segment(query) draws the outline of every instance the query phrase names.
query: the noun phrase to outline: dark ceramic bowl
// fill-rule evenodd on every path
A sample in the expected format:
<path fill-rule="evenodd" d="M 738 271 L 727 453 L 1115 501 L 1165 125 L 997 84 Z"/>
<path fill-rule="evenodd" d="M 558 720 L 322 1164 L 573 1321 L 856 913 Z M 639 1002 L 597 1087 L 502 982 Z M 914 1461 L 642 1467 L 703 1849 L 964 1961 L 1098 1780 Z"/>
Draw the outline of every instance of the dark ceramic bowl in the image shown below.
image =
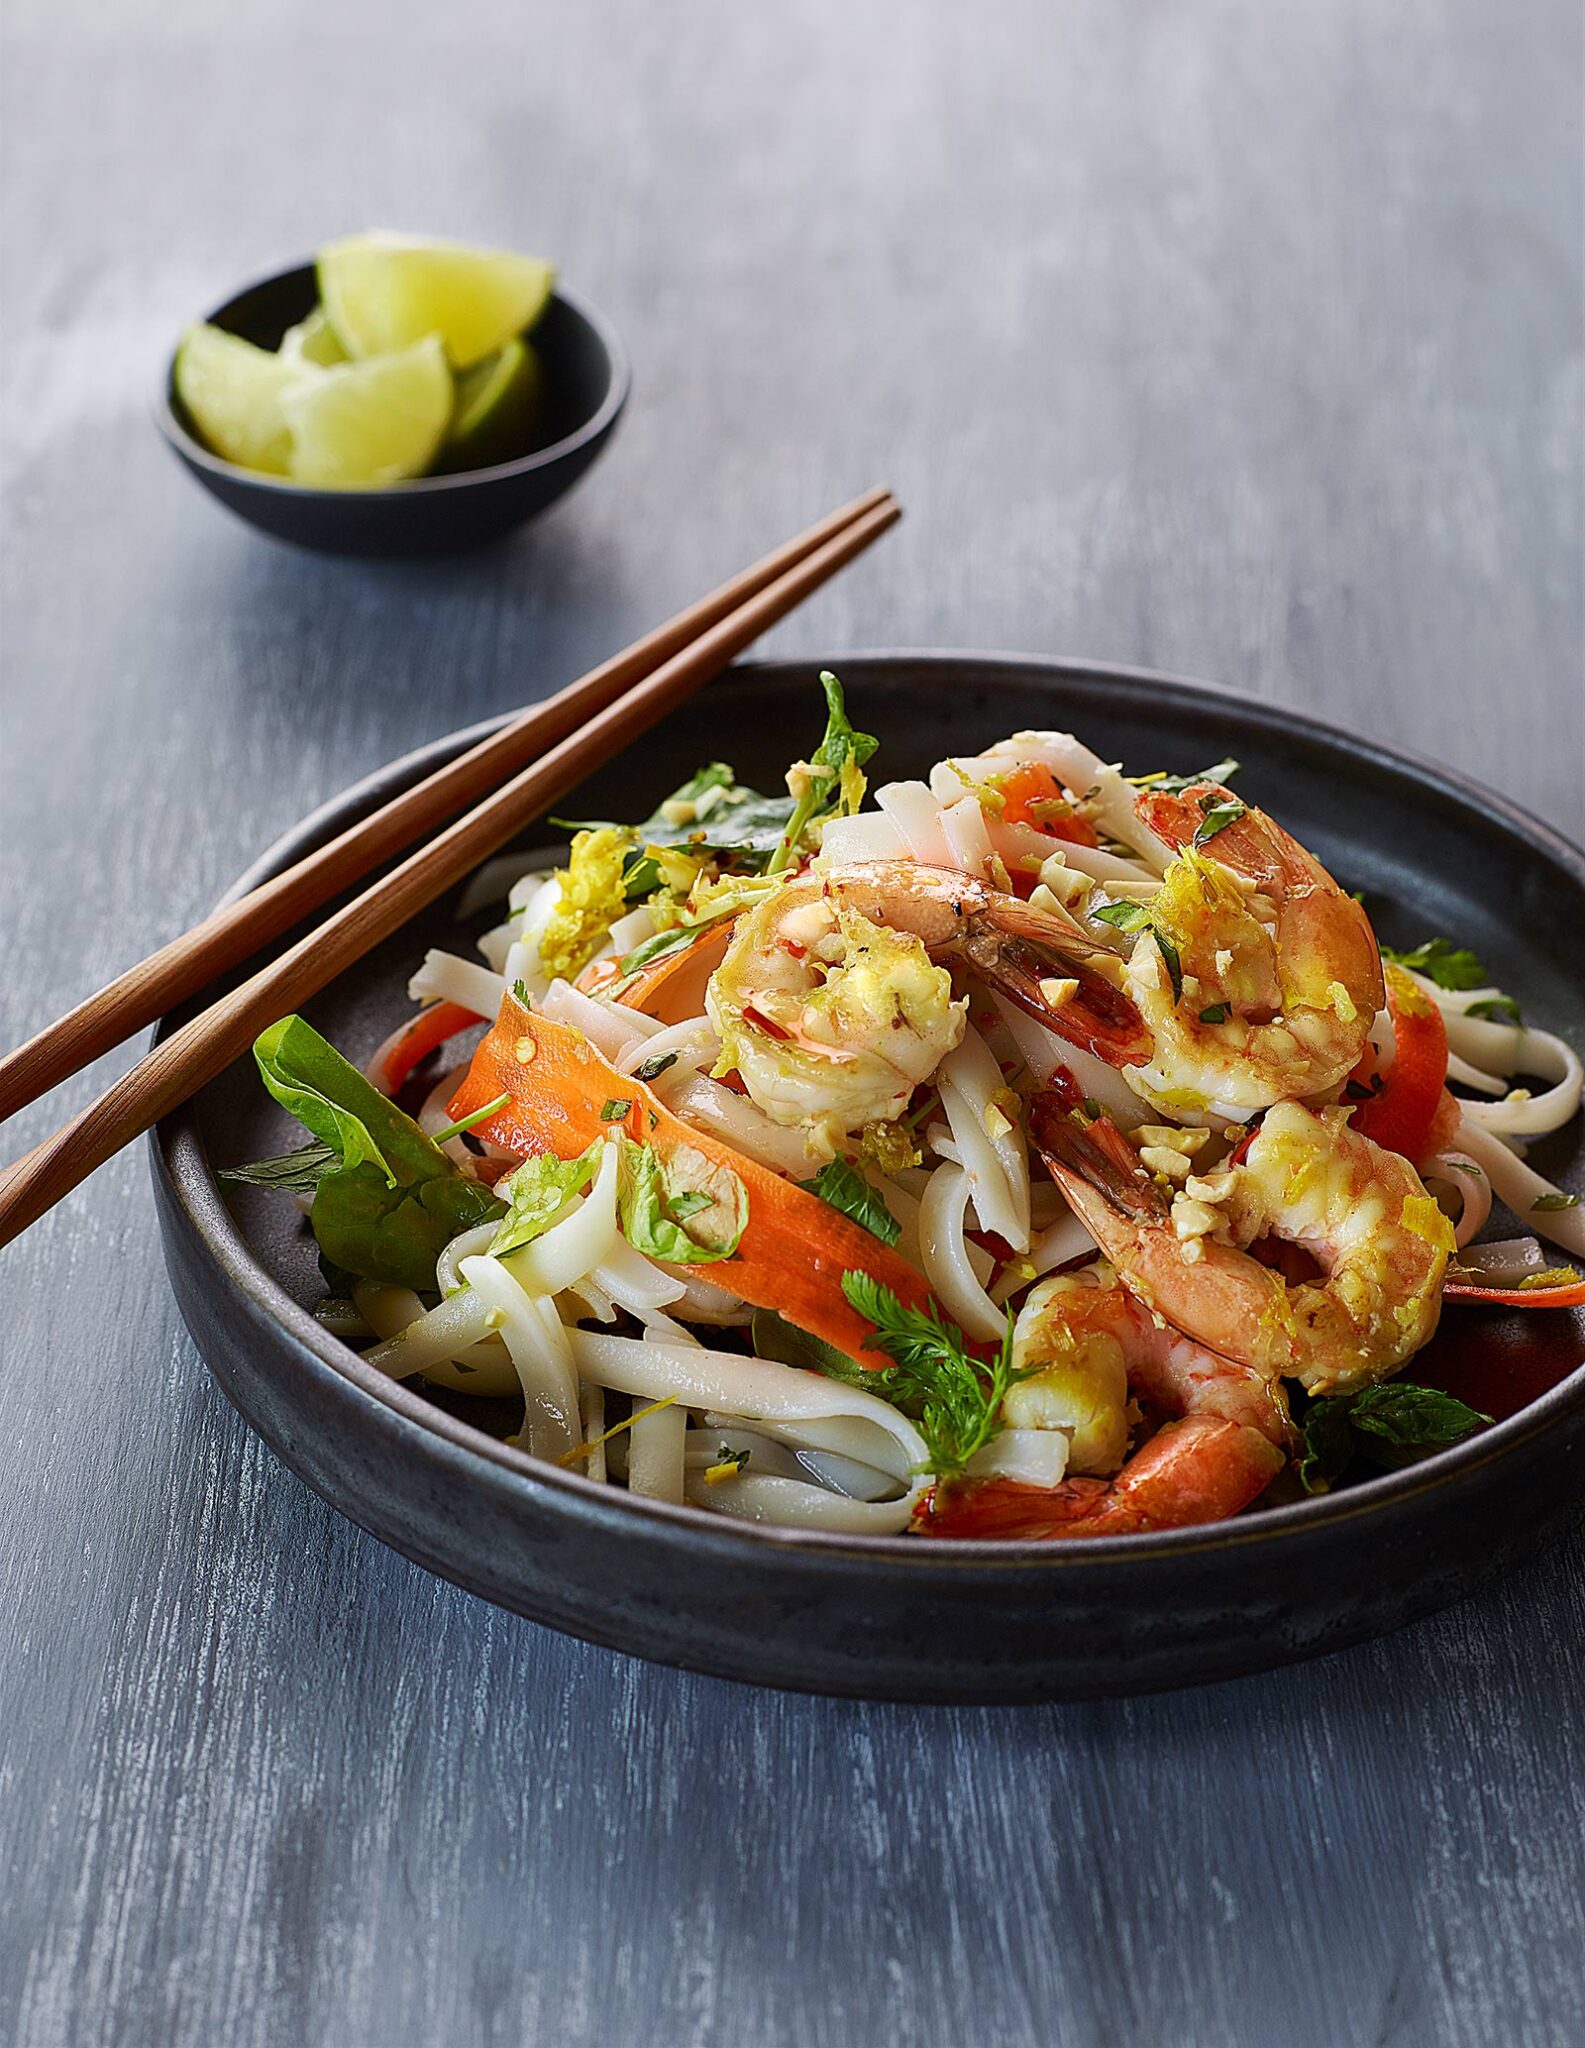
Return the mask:
<path fill-rule="evenodd" d="M 439 555 L 492 540 L 542 513 L 583 475 L 607 442 L 625 405 L 630 383 L 626 354 L 612 327 L 594 309 L 560 287 L 531 334 L 544 368 L 544 399 L 530 449 L 496 466 L 427 477 L 364 491 L 314 488 L 246 469 L 217 456 L 205 446 L 175 391 L 173 355 L 156 421 L 177 456 L 201 484 L 241 518 L 278 538 L 323 551 L 364 556 Z M 208 315 L 209 322 L 269 349 L 318 302 L 315 269 L 310 263 L 253 284 Z"/>
<path fill-rule="evenodd" d="M 508 1450 L 464 1413 L 378 1375 L 315 1323 L 313 1246 L 291 1204 L 250 1192 L 222 1194 L 211 1168 L 274 1153 L 293 1140 L 245 1061 L 159 1128 L 151 1157 L 169 1269 L 187 1323 L 223 1390 L 284 1461 L 323 1497 L 407 1556 L 502 1605 L 590 1640 L 721 1675 L 806 1690 L 938 1701 L 1010 1701 L 1133 1693 L 1229 1676 L 1322 1653 L 1386 1631 L 1458 1599 L 1532 1551 L 1579 1493 L 1585 1445 L 1585 1321 L 1554 1310 L 1516 1316 L 1453 1308 L 1415 1370 L 1508 1418 L 1465 1446 L 1343 1492 L 1204 1528 L 1063 1544 L 853 1538 L 767 1529 L 632 1499 Z M 1549 1027 L 1585 1041 L 1585 976 L 1567 948 L 1536 948 L 1533 934 L 1585 929 L 1585 856 L 1529 817 L 1468 783 L 1299 717 L 1158 676 L 1066 663 L 946 655 L 839 659 L 856 722 L 882 735 L 885 772 L 906 775 L 1021 726 L 1074 727 L 1111 759 L 1189 769 L 1232 753 L 1245 764 L 1239 788 L 1276 811 L 1352 887 L 1364 889 L 1387 939 L 1458 933 Z M 739 772 L 772 787 L 795 736 L 812 729 L 815 663 L 742 666 L 566 801 L 571 816 L 639 816 L 732 734 Z M 468 945 L 442 904 L 372 955 L 309 1007 L 318 1027 L 352 1052 L 368 1051 L 407 1010 L 403 985 L 426 945 Z M 349 792 L 272 849 L 239 887 L 272 873 L 478 736 L 446 738 Z M 1541 1169 L 1580 1180 L 1577 1127 L 1535 1149 Z"/>

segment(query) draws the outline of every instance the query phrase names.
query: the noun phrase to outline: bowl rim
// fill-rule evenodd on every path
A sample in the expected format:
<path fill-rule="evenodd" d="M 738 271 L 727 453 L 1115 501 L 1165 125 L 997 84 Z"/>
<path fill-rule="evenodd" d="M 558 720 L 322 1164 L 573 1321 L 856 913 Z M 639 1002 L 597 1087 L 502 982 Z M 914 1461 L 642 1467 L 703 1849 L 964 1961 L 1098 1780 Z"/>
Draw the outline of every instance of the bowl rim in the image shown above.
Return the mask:
<path fill-rule="evenodd" d="M 394 1424 L 421 1432 L 429 1452 L 463 1473 L 517 1494 L 541 1492 L 572 1515 L 605 1522 L 613 1533 L 651 1533 L 734 1556 L 806 1558 L 865 1567 L 900 1565 L 957 1572 L 975 1567 L 1105 1572 L 1129 1559 L 1142 1568 L 1205 1552 L 1304 1539 L 1314 1530 L 1404 1511 L 1425 1494 L 1464 1482 L 1485 1466 L 1507 1460 L 1569 1413 L 1585 1414 L 1585 1361 L 1523 1408 L 1477 1436 L 1411 1466 L 1329 1493 L 1213 1523 L 1072 1541 L 860 1535 L 758 1525 L 683 1505 L 641 1499 L 531 1458 L 370 1367 L 295 1301 L 250 1249 L 225 1202 L 188 1103 L 148 1133 L 155 1178 L 226 1280 L 243 1296 L 252 1315 L 274 1324 L 308 1372 L 370 1396 Z M 1452 767 L 1360 737 L 1299 710 L 1248 697 L 1230 686 L 1130 664 L 1001 652 L 901 647 L 823 652 L 817 663 L 839 669 L 924 664 L 931 689 L 951 683 L 953 671 L 1010 669 L 1060 682 L 1112 679 L 1173 700 L 1210 698 L 1273 731 L 1297 732 L 1393 776 L 1406 776 L 1429 794 L 1481 815 L 1551 863 L 1585 894 L 1585 851 L 1521 806 Z M 433 739 L 344 788 L 278 837 L 233 883 L 222 904 L 263 880 L 307 841 L 509 721 L 509 711 Z M 733 663 L 710 687 L 786 675 L 817 658 L 780 657 Z"/>
<path fill-rule="evenodd" d="M 321 501 L 362 502 L 446 494 L 484 483 L 527 475 L 549 468 L 600 439 L 609 431 L 627 403 L 633 382 L 627 349 L 608 317 L 583 296 L 567 288 L 559 279 L 546 306 L 558 300 L 593 333 L 608 358 L 608 385 L 600 404 L 585 422 L 553 444 L 504 463 L 365 487 L 311 485 L 248 468 L 216 454 L 185 428 L 173 401 L 177 344 L 165 361 L 163 389 L 155 407 L 156 426 L 182 459 L 216 477 L 286 497 Z M 219 324 L 221 316 L 250 293 L 315 273 L 315 261 L 293 264 L 239 287 L 196 324 Z"/>

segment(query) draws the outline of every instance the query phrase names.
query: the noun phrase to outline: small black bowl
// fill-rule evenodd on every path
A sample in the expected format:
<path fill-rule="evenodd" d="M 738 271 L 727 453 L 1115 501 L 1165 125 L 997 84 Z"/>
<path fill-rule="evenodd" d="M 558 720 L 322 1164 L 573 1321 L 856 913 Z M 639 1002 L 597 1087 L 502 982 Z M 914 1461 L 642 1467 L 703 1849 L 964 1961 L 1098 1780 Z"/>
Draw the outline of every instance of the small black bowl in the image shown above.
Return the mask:
<path fill-rule="evenodd" d="M 200 483 L 241 518 L 278 538 L 323 551 L 366 556 L 412 556 L 449 552 L 493 539 L 540 514 L 579 479 L 607 442 L 626 403 L 630 379 L 625 351 L 611 326 L 587 304 L 559 288 L 531 334 L 545 372 L 545 397 L 533 449 L 506 463 L 368 489 L 324 489 L 248 470 L 208 450 L 175 390 L 173 355 L 156 420 L 171 448 Z M 315 267 L 309 263 L 252 284 L 207 316 L 209 322 L 260 346 L 275 349 L 288 328 L 306 317 L 319 298 Z"/>

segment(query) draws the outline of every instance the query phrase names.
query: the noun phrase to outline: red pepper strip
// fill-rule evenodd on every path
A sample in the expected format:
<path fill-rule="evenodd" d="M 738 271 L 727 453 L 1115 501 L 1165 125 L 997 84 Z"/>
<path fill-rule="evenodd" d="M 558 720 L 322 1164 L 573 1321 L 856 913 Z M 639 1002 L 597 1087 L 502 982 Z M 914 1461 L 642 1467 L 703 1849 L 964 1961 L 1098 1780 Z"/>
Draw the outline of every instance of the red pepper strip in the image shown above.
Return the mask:
<path fill-rule="evenodd" d="M 421 1011 L 394 1042 L 382 1060 L 380 1069 L 386 1090 L 392 1096 L 396 1095 L 409 1075 L 444 1042 L 463 1031 L 484 1021 L 481 1015 L 455 1002 L 442 1000 Z"/>
<path fill-rule="evenodd" d="M 647 1086 L 610 1065 L 579 1032 L 524 1009 L 510 994 L 449 1107 L 458 1122 L 506 1093 L 508 1106 L 473 1129 L 480 1139 L 521 1159 L 544 1152 L 575 1158 L 597 1137 L 619 1131 L 666 1154 L 684 1145 L 737 1174 L 747 1189 L 749 1219 L 736 1255 L 701 1269 L 707 1277 L 757 1307 L 774 1309 L 788 1320 L 841 1349 L 866 1367 L 883 1367 L 892 1361 L 865 1345 L 872 1326 L 847 1303 L 840 1284 L 845 1271 L 865 1270 L 909 1306 L 928 1307 L 932 1296 L 918 1273 L 873 1235 L 824 1201 L 673 1115 Z"/>
<path fill-rule="evenodd" d="M 1027 761 L 995 779 L 994 786 L 1004 799 L 1003 818 L 1006 823 L 1027 825 L 1058 840 L 1091 847 L 1099 846 L 1099 838 L 1091 824 L 1071 811 L 1072 797 L 1046 765 Z"/>
<path fill-rule="evenodd" d="M 1527 1289 L 1492 1288 L 1468 1281 L 1449 1279 L 1443 1283 L 1443 1300 L 1474 1306 L 1495 1306 L 1529 1308 L 1566 1308 L 1585 1307 L 1585 1276 L 1572 1282 L 1552 1287 Z"/>
<path fill-rule="evenodd" d="M 1353 1128 L 1371 1141 L 1412 1161 L 1426 1157 L 1445 1091 L 1448 1051 L 1446 1030 L 1438 1007 L 1403 970 L 1389 963 L 1385 969 L 1386 991 L 1394 1029 L 1394 1057 L 1381 1089 L 1354 1112 Z"/>

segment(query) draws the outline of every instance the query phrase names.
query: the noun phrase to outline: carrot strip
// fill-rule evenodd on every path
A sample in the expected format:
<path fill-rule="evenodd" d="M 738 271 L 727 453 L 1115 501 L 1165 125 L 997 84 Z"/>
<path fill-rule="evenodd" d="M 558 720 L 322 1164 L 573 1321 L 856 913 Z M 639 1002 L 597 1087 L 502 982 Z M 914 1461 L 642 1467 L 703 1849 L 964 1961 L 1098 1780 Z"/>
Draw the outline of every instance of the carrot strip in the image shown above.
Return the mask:
<path fill-rule="evenodd" d="M 883 1354 L 865 1347 L 871 1326 L 851 1308 L 840 1288 L 844 1271 L 864 1270 L 910 1306 L 926 1307 L 932 1298 L 921 1276 L 877 1238 L 824 1201 L 674 1116 L 647 1086 L 613 1067 L 578 1032 L 525 1009 L 509 994 L 449 1107 L 455 1121 L 507 1094 L 508 1106 L 473 1129 L 486 1143 L 522 1158 L 547 1151 L 573 1159 L 598 1136 L 618 1131 L 665 1154 L 684 1144 L 737 1174 L 748 1190 L 749 1220 L 735 1257 L 702 1267 L 703 1276 L 829 1342 L 869 1368 L 891 1363 Z"/>
<path fill-rule="evenodd" d="M 438 1047 L 452 1037 L 484 1020 L 479 1014 L 456 1002 L 441 1000 L 420 1011 L 391 1045 L 381 1061 L 380 1070 L 387 1093 L 397 1094 L 408 1076 Z"/>
<path fill-rule="evenodd" d="M 1526 1308 L 1568 1308 L 1585 1307 L 1585 1277 L 1570 1283 L 1547 1288 L 1517 1289 L 1492 1288 L 1466 1281 L 1446 1280 L 1443 1287 L 1443 1300 L 1470 1306 L 1496 1306 Z"/>

